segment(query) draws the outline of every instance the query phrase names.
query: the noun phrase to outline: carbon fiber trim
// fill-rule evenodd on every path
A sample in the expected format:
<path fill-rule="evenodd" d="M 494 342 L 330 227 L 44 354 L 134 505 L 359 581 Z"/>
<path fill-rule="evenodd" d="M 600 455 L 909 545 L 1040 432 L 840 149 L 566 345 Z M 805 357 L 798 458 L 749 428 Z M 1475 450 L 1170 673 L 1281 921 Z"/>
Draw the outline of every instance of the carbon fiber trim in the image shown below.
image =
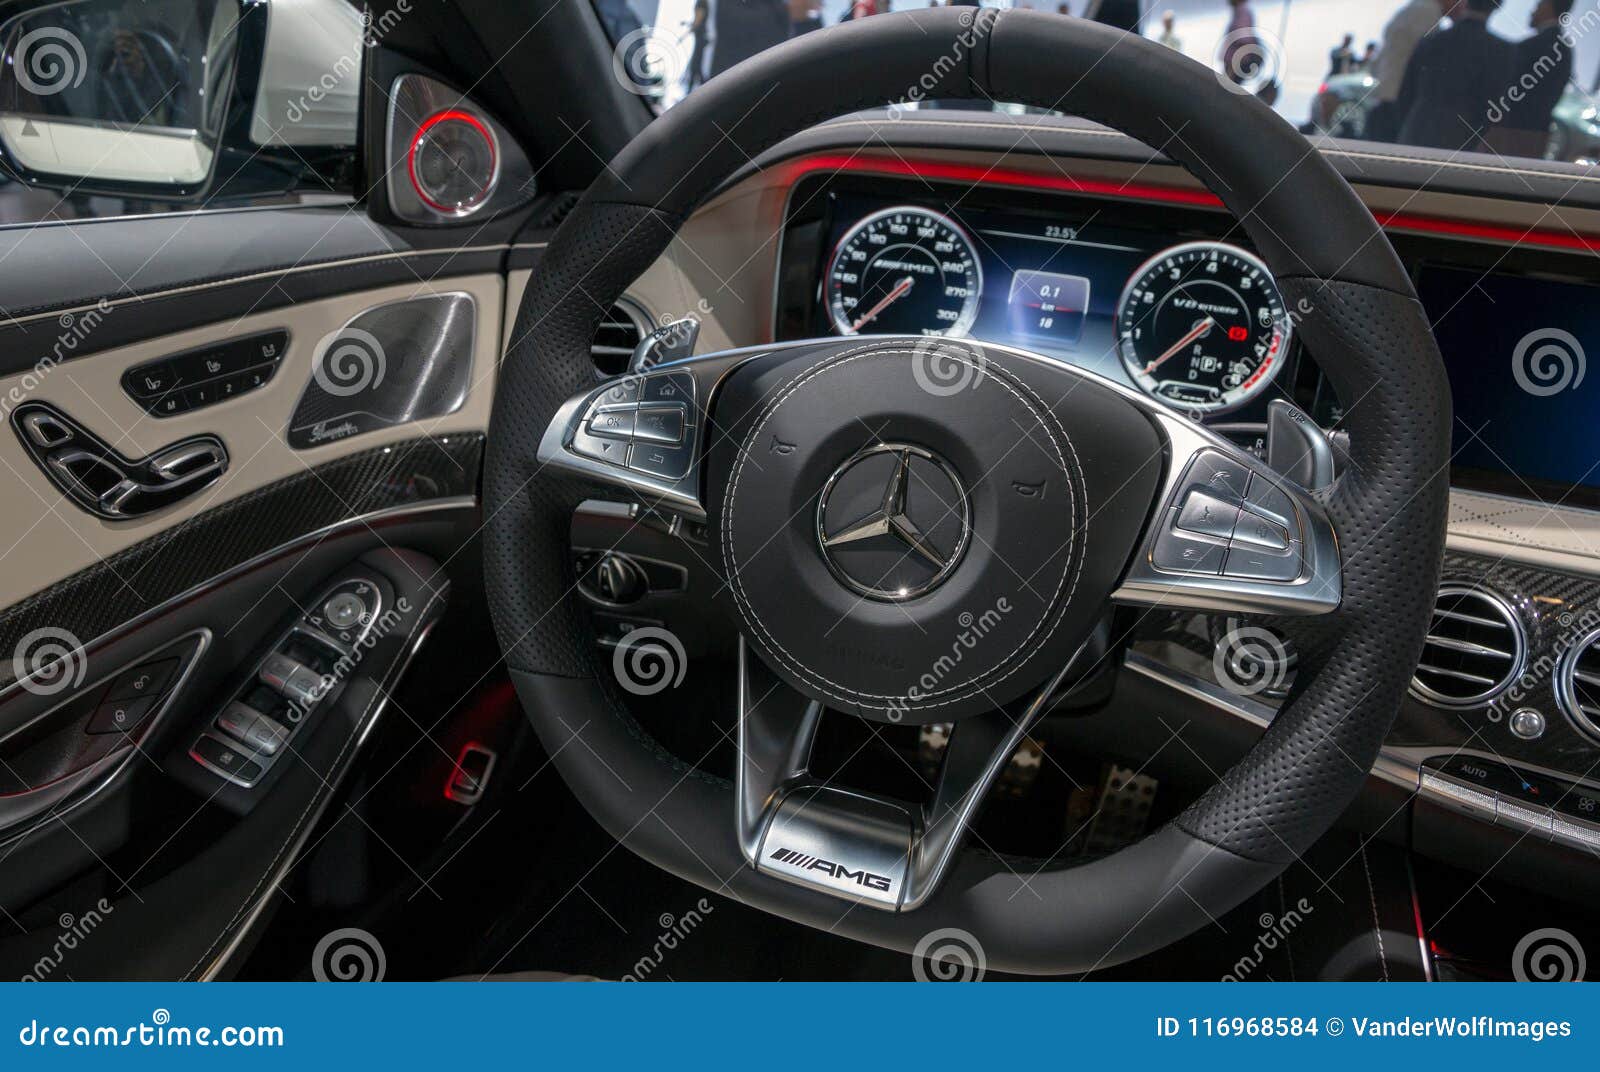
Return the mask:
<path fill-rule="evenodd" d="M 454 434 L 438 439 L 420 438 L 355 454 L 270 484 L 216 507 L 71 576 L 0 613 L 0 654 L 16 651 L 19 640 L 40 627 L 65 630 L 86 644 L 219 574 L 329 525 L 384 509 L 477 493 L 484 442 L 483 435 Z M 12 659 L 0 658 L 0 689 L 15 681 Z"/>
<path fill-rule="evenodd" d="M 1600 625 L 1600 580 L 1555 570 L 1450 551 L 1444 561 L 1443 581 L 1474 584 L 1500 594 L 1515 610 L 1529 638 L 1526 665 L 1517 679 L 1490 703 L 1459 711 L 1443 710 L 1408 696 L 1386 743 L 1391 746 L 1437 747 L 1442 754 L 1458 748 L 1504 756 L 1508 759 L 1588 777 L 1600 775 L 1600 749 L 1576 731 L 1558 707 L 1552 682 L 1562 654 L 1573 644 Z M 1525 707 L 1539 711 L 1545 717 L 1546 732 L 1535 741 L 1520 740 L 1509 731 L 1509 713 Z"/>

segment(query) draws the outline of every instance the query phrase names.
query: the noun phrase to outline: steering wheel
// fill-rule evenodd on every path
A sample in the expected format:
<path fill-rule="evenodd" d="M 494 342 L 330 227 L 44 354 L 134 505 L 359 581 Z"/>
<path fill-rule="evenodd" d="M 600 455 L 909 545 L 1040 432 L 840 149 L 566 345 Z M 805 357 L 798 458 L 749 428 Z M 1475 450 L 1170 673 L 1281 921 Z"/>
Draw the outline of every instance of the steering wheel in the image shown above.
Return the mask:
<path fill-rule="evenodd" d="M 1136 957 L 1188 934 L 1260 889 L 1325 832 L 1358 792 L 1395 714 L 1425 636 L 1443 552 L 1450 422 L 1448 385 L 1428 323 L 1394 250 L 1354 192 L 1307 142 L 1263 104 L 1167 48 L 1090 22 L 1033 12 L 942 8 L 875 17 L 794 39 L 725 72 L 648 126 L 588 191 L 554 236 L 524 295 L 492 415 L 486 482 L 485 570 L 492 616 L 523 706 L 569 786 L 611 836 L 656 865 L 766 911 L 878 945 L 911 950 L 934 931 L 965 930 L 995 968 L 1026 973 L 1076 972 Z M 907 97 L 1015 101 L 1089 117 L 1166 151 L 1223 199 L 1275 276 L 1305 344 L 1348 406 L 1349 460 L 1336 483 L 1314 494 L 1286 481 L 1245 452 L 1150 400 L 1082 370 L 1010 347 L 938 337 L 849 337 L 753 347 L 676 362 L 646 375 L 597 384 L 588 346 L 603 313 L 664 250 L 697 202 L 761 151 L 822 119 Z M 1298 674 L 1284 707 L 1250 752 L 1177 819 L 1125 849 L 1077 866 L 1000 857 L 969 844 L 965 833 L 994 777 L 1058 688 L 1084 671 L 1093 627 L 1117 603 L 1267 615 L 1298 648 Z M 730 784 L 672 756 L 630 717 L 610 659 L 600 657 L 574 591 L 568 527 L 581 500 L 625 491 L 705 524 L 708 560 L 724 579 L 717 603 L 741 631 L 737 775 Z M 879 722 L 954 724 L 931 801 L 912 805 L 825 783 L 807 770 L 822 709 Z M 1269 526 L 1287 546 L 1267 556 L 1195 550 L 1175 524 L 1198 493 Z M 603 433 L 631 427 L 633 446 Z"/>

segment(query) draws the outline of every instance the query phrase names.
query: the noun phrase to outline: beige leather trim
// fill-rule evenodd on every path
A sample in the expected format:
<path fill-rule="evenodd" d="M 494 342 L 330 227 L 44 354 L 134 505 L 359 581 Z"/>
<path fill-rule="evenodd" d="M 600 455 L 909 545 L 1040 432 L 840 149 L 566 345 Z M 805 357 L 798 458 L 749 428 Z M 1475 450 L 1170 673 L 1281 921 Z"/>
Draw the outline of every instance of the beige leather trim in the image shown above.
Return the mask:
<path fill-rule="evenodd" d="M 9 427 L 0 432 L 0 581 L 0 607 L 7 607 L 129 546 L 180 524 L 210 507 L 347 454 L 418 437 L 483 431 L 487 428 L 502 330 L 504 287 L 500 275 L 488 274 L 426 284 L 397 285 L 247 316 L 62 363 L 46 371 L 0 379 L 0 397 L 38 399 L 60 407 L 129 456 L 141 456 L 189 435 L 212 432 L 224 439 L 232 459 L 224 478 L 185 503 L 138 521 L 110 522 L 91 517 L 64 498 L 32 463 Z M 412 297 L 465 291 L 474 297 L 479 315 L 471 390 L 462 408 L 445 417 L 396 427 L 303 451 L 290 450 L 284 432 L 310 373 L 318 342 L 369 307 Z M 119 380 L 126 367 L 224 338 L 280 328 L 290 331 L 289 349 L 271 382 L 257 391 L 195 412 L 161 420 L 150 417 L 124 394 Z M 138 315 L 131 311 L 111 311 L 107 317 Z M 138 576 L 122 578 L 137 591 Z"/>
<path fill-rule="evenodd" d="M 1502 496 L 1452 489 L 1450 497 L 1448 548 L 1536 566 L 1600 575 L 1600 513 Z"/>

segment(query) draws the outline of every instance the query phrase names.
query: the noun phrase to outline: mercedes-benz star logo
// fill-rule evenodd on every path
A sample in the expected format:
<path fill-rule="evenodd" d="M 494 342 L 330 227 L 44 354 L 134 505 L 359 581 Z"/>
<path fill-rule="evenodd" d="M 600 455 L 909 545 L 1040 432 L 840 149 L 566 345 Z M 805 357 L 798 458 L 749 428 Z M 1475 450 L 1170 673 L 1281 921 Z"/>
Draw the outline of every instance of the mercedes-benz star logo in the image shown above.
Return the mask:
<path fill-rule="evenodd" d="M 833 472 L 818 498 L 817 531 L 822 556 L 835 576 L 851 589 L 872 599 L 894 602 L 905 601 L 931 591 L 949 577 L 961 559 L 970 537 L 970 506 L 965 488 L 948 464 L 925 448 L 903 444 L 879 444 L 854 455 Z"/>

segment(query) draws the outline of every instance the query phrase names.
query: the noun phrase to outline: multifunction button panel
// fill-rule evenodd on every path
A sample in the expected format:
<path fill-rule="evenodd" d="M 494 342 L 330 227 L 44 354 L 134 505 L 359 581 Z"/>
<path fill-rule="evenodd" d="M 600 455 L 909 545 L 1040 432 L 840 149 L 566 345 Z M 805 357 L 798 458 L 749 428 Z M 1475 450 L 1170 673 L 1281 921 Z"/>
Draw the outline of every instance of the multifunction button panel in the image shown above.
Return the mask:
<path fill-rule="evenodd" d="M 1239 579 L 1289 583 L 1303 576 L 1303 525 L 1290 495 L 1264 477 L 1212 450 L 1198 453 L 1179 483 L 1177 497 L 1156 539 L 1150 561 L 1157 570 L 1170 573 L 1212 575 Z"/>
<path fill-rule="evenodd" d="M 1503 760 L 1466 753 L 1458 753 L 1426 759 L 1420 779 L 1424 790 L 1448 803 L 1455 810 L 1490 823 L 1522 831 L 1534 839 L 1600 852 L 1600 790 L 1511 766 Z"/>
<path fill-rule="evenodd" d="M 360 662 L 364 644 L 384 615 L 386 591 L 370 578 L 352 577 L 333 585 L 273 646 L 211 724 L 194 741 L 189 754 L 199 764 L 229 782 L 248 790 L 260 783 L 272 766 L 290 751 L 293 739 L 314 714 L 333 701 Z"/>
<path fill-rule="evenodd" d="M 225 401 L 265 385 L 272 377 L 288 345 L 288 332 L 278 330 L 224 342 L 129 368 L 124 374 L 121 384 L 128 395 L 152 416 L 164 418 Z"/>
<path fill-rule="evenodd" d="M 687 372 L 659 372 L 640 377 L 629 376 L 604 389 L 589 404 L 573 432 L 568 448 L 577 454 L 672 483 L 687 476 L 695 458 L 695 378 Z"/>

